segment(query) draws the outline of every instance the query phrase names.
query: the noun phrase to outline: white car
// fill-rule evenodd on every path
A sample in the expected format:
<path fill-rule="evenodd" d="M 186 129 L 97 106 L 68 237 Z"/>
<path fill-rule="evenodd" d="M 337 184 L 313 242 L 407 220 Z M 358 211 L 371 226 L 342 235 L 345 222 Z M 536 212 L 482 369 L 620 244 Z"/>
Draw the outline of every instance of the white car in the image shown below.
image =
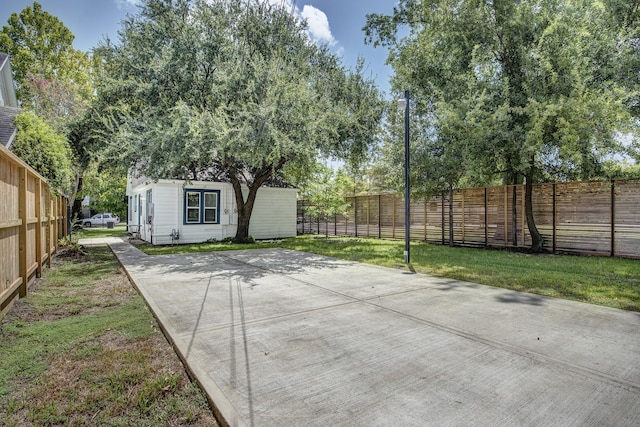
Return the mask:
<path fill-rule="evenodd" d="M 107 226 L 108 223 L 112 223 L 116 224 L 120 222 L 120 217 L 114 216 L 110 213 L 103 213 L 101 214 L 97 214 L 87 219 L 82 219 L 82 223 L 84 227 L 101 226 Z"/>

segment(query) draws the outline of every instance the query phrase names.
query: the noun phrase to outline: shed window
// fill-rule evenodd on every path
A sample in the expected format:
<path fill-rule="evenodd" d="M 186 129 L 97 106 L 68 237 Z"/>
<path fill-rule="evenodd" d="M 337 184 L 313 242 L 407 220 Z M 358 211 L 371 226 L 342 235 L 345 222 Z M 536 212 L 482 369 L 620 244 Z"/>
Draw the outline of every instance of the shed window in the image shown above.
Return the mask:
<path fill-rule="evenodd" d="M 220 191 L 216 190 L 185 190 L 185 224 L 204 224 L 202 223 L 212 224 L 219 223 L 219 199 Z"/>
<path fill-rule="evenodd" d="M 205 192 L 207 193 L 203 193 L 204 197 L 204 223 L 216 223 L 217 221 L 218 202 L 217 197 L 217 193 Z"/>

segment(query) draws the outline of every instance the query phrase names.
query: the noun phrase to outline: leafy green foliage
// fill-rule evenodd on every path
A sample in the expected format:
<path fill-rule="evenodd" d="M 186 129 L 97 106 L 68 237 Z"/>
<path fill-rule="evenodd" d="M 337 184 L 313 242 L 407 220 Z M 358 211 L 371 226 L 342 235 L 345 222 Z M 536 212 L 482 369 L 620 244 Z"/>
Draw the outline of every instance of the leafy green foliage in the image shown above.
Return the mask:
<path fill-rule="evenodd" d="M 34 2 L 32 7 L 28 6 L 18 13 L 13 13 L 0 33 L 0 51 L 10 53 L 14 80 L 18 88 L 17 95 L 22 108 L 37 115 L 59 134 L 68 137 L 74 160 L 69 171 L 64 170 L 60 173 L 71 173 L 74 178 L 69 186 L 65 185 L 65 192 L 73 204 L 75 199 L 84 169 L 90 156 L 87 152 L 91 148 L 87 143 L 87 138 L 79 138 L 77 129 L 82 127 L 83 118 L 88 115 L 87 111 L 94 96 L 92 73 L 99 69 L 88 53 L 75 50 L 72 45 L 75 36 L 58 18 L 43 10 L 39 3 Z"/>
<path fill-rule="evenodd" d="M 83 187 L 79 197 L 90 196 L 90 208 L 96 212 L 110 212 L 118 216 L 122 219 L 126 219 L 127 214 L 126 193 L 126 176 L 121 172 L 106 168 L 99 171 L 95 163 L 92 163 L 85 171 L 83 178 Z"/>
<path fill-rule="evenodd" d="M 640 164 L 631 164 L 627 162 L 606 162 L 603 166 L 607 178 L 614 179 L 640 179 Z"/>
<path fill-rule="evenodd" d="M 74 49 L 72 45 L 74 34 L 56 17 L 43 10 L 39 3 L 34 2 L 32 7 L 28 6 L 18 13 L 12 13 L 8 21 L 8 25 L 3 26 L 0 36 L 0 51 L 11 54 L 12 68 L 14 75 L 14 80 L 18 86 L 17 97 L 27 107 L 36 102 L 42 101 L 37 85 L 45 81 L 74 82 L 75 90 L 82 95 L 85 99 L 89 97 L 92 91 L 89 79 L 90 62 L 87 54 Z"/>
<path fill-rule="evenodd" d="M 255 0 L 245 2 L 211 1 L 178 1 L 148 0 L 143 2 L 140 13 L 124 22 L 119 45 L 105 44 L 99 54 L 105 59 L 105 72 L 99 91 L 110 140 L 114 148 L 112 154 L 140 174 L 155 178 L 197 179 L 204 172 L 214 171 L 215 178 L 231 181 L 239 214 L 237 241 L 246 240 L 256 191 L 270 179 L 281 177 L 285 167 L 302 171 L 314 163 L 318 154 L 331 155 L 358 162 L 375 136 L 382 110 L 378 92 L 372 82 L 364 78 L 362 64 L 353 72 L 346 71 L 326 48 L 314 45 L 309 39 L 302 23 L 281 7 Z M 246 185 L 250 191 L 243 197 L 241 185 Z"/>
<path fill-rule="evenodd" d="M 336 214 L 346 215 L 350 205 L 345 198 L 354 194 L 353 183 L 345 175 L 342 169 L 337 171 L 330 167 L 318 163 L 315 170 L 307 175 L 305 180 L 297 183 L 300 188 L 299 198 L 308 203 L 308 207 L 305 211 L 305 215 L 309 215 L 315 218 L 327 217 L 331 217 Z"/>
<path fill-rule="evenodd" d="M 40 174 L 48 180 L 51 188 L 65 192 L 69 191 L 72 185 L 72 153 L 66 138 L 52 129 L 44 120 L 30 112 L 22 112 L 15 117 L 15 122 L 18 129 L 15 141 L 11 147 L 12 151 Z"/>
<path fill-rule="evenodd" d="M 637 1 L 627 7 L 620 2 L 553 0 L 489 2 L 442 0 L 403 0 L 391 16 L 369 15 L 365 31 L 368 41 L 389 47 L 389 60 L 396 73 L 392 84 L 396 90 L 409 88 L 416 99 L 413 121 L 418 121 L 412 142 L 416 158 L 414 182 L 427 184 L 420 189 L 427 194 L 440 182 L 452 188 L 466 183 L 483 184 L 499 179 L 506 184 L 527 183 L 526 206 L 527 220 L 535 251 L 542 247 L 543 241 L 535 226 L 531 202 L 531 183 L 544 180 L 590 179 L 602 175 L 602 162 L 614 153 L 623 153 L 631 148 L 620 144 L 619 132 L 632 132 L 636 124 L 631 115 L 638 102 L 637 49 Z M 386 143 L 397 148 L 402 139 L 399 134 L 400 127 L 392 124 Z"/>
<path fill-rule="evenodd" d="M 30 75 L 23 83 L 23 87 L 24 91 L 29 93 L 30 99 L 30 103 L 27 104 L 30 110 L 47 121 L 53 127 L 59 132 L 63 133 L 67 133 L 74 122 L 80 119 L 89 106 L 88 95 L 81 93 L 76 83 L 68 80 L 63 80 L 55 78 L 51 79 L 47 79 L 40 75 Z"/>

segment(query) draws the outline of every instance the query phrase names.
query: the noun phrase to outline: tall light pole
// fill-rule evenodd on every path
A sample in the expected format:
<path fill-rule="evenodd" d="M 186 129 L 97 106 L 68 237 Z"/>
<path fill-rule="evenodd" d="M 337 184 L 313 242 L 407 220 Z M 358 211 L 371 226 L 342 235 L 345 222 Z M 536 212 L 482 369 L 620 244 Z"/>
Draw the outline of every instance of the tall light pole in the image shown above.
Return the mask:
<path fill-rule="evenodd" d="M 408 90 L 404 91 L 404 98 L 398 99 L 398 107 L 400 111 L 404 111 L 404 120 L 405 130 L 404 134 L 405 168 L 405 238 L 404 261 L 406 264 L 410 264 L 410 165 L 409 142 L 410 137 L 409 128 L 410 99 Z"/>

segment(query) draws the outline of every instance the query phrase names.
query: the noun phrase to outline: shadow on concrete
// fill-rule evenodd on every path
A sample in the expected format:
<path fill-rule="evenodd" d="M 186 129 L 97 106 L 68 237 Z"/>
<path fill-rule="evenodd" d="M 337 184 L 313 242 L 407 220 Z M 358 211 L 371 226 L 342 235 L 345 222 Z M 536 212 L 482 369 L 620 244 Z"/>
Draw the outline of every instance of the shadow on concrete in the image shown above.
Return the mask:
<path fill-rule="evenodd" d="M 474 283 L 448 279 L 441 279 L 435 286 L 434 284 L 434 289 L 442 291 L 447 291 L 464 288 L 470 288 L 474 289 L 482 286 Z"/>
<path fill-rule="evenodd" d="M 196 322 L 196 326 L 191 336 L 191 337 L 186 354 L 187 359 L 191 352 L 192 347 L 194 342 L 197 330 L 202 320 L 202 315 L 204 311 L 205 306 L 207 302 L 207 297 L 209 293 L 209 290 L 211 286 L 211 280 L 213 275 L 211 275 L 208 282 L 206 286 L 205 292 L 199 310 Z"/>
<path fill-rule="evenodd" d="M 184 272 L 190 275 L 229 275 L 240 278 L 247 283 L 253 282 L 263 277 L 275 274 L 289 275 L 299 273 L 318 268 L 327 269 L 336 269 L 355 263 L 353 262 L 329 258 L 313 254 L 285 249 L 280 249 L 274 253 L 273 249 L 245 251 L 241 250 L 237 251 L 204 252 L 191 254 L 165 255 L 147 255 L 127 243 L 111 245 L 125 264 L 132 264 L 141 269 L 152 269 L 160 270 L 164 274 L 168 274 Z M 288 263 L 282 264 L 282 256 L 286 257 Z M 293 259 L 300 262 L 291 262 Z"/>
<path fill-rule="evenodd" d="M 255 426 L 253 403 L 252 380 L 250 368 L 249 345 L 247 335 L 247 322 L 245 316 L 245 308 L 241 283 L 240 279 L 236 279 L 236 286 L 241 329 L 242 333 L 242 344 L 244 352 L 247 393 L 248 408 L 249 410 L 250 426 Z M 233 307 L 231 310 L 231 317 L 233 320 Z M 235 326 L 232 322 L 231 329 L 233 330 Z M 234 290 L 230 289 L 230 293 L 232 294 Z M 230 344 L 234 347 L 234 342 Z M 233 286 L 230 282 L 230 288 Z M 236 336 L 234 332 L 232 336 Z"/>
<path fill-rule="evenodd" d="M 510 292 L 495 297 L 496 301 L 503 303 L 524 304 L 536 306 L 540 306 L 545 305 L 546 299 L 545 297 L 536 295 L 519 292 Z"/>

